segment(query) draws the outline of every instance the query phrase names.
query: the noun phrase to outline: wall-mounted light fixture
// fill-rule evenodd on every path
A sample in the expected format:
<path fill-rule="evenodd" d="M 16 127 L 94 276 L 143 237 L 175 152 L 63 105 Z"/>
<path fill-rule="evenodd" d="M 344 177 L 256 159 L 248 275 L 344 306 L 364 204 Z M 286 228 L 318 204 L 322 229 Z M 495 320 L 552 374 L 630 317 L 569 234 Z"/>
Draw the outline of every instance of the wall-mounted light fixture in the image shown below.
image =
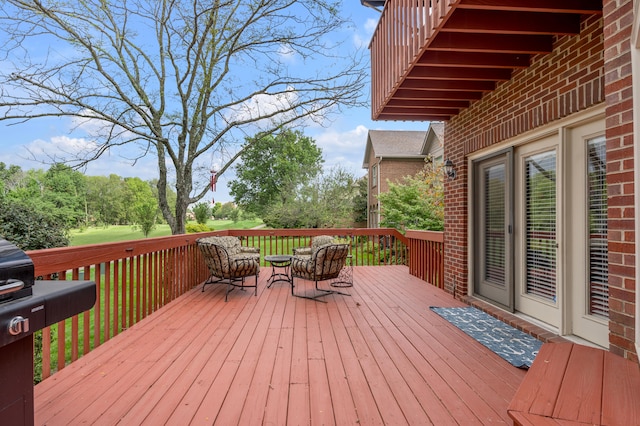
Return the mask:
<path fill-rule="evenodd" d="M 456 178 L 457 173 L 456 175 L 455 164 L 448 158 L 447 158 L 444 163 L 444 170 L 447 177 L 452 180 Z"/>

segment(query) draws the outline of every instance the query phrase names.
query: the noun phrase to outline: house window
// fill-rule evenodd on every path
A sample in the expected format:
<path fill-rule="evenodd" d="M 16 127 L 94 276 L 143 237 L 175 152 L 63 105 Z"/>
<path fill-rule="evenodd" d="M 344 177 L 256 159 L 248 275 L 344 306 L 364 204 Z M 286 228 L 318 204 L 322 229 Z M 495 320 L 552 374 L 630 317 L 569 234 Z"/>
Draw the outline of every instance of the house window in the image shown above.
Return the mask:
<path fill-rule="evenodd" d="M 589 219 L 588 223 L 589 231 L 589 310 L 592 315 L 597 315 L 608 318 L 608 255 L 607 232 L 607 195 L 606 172 L 606 138 L 602 136 L 588 141 L 588 209 Z"/>
<path fill-rule="evenodd" d="M 556 297 L 556 155 L 555 150 L 527 157 L 525 163 L 525 197 L 526 263 L 526 293 L 556 302 Z"/>
<path fill-rule="evenodd" d="M 378 176 L 378 172 L 377 165 L 373 165 L 371 169 L 371 187 L 375 187 L 377 186 Z"/>

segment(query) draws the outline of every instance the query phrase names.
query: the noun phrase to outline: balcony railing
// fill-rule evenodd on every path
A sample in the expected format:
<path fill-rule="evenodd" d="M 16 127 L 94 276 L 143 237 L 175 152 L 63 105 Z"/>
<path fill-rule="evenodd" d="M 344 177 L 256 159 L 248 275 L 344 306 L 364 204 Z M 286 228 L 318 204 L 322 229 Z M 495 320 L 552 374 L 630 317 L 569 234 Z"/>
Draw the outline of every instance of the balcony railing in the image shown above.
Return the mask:
<path fill-rule="evenodd" d="M 408 264 L 410 274 L 419 278 L 439 288 L 444 288 L 444 272 L 443 268 L 444 262 L 444 233 L 431 231 L 415 231 L 407 230 L 406 235 L 408 242 L 409 261 Z"/>
<path fill-rule="evenodd" d="M 262 255 L 289 254 L 295 247 L 308 246 L 312 237 L 318 235 L 331 235 L 351 245 L 352 262 L 354 266 L 407 264 L 411 274 L 440 287 L 443 285 L 443 235 L 438 232 L 408 231 L 406 237 L 394 229 L 381 228 L 369 229 L 343 228 L 339 229 L 253 230 L 234 230 L 195 234 L 190 234 L 114 243 L 31 251 L 27 253 L 34 262 L 36 276 L 46 279 L 71 280 L 94 280 L 97 286 L 97 301 L 93 309 L 44 329 L 36 338 L 36 379 L 44 379 L 125 330 L 171 301 L 203 282 L 209 274 L 195 242 L 197 238 L 213 235 L 231 235 L 240 237 L 243 245 L 260 247 Z"/>
<path fill-rule="evenodd" d="M 414 1 L 398 0 L 387 1 L 375 32 L 370 43 L 372 75 L 372 110 L 375 117 L 386 104 L 387 100 L 395 91 L 416 62 L 432 37 L 439 29 L 455 1 L 451 0 Z"/>

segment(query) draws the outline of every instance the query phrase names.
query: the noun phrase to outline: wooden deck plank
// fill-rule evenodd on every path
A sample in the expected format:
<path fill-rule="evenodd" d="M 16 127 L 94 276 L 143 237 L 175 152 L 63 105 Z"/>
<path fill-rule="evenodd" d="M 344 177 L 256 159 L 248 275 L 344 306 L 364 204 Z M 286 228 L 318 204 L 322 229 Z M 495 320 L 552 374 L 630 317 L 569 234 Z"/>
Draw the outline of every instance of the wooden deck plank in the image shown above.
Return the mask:
<path fill-rule="evenodd" d="M 280 333 L 277 352 L 266 404 L 263 423 L 269 425 L 275 425 L 286 424 L 289 399 L 290 371 L 291 360 L 293 345 L 293 328 L 283 328 Z"/>
<path fill-rule="evenodd" d="M 474 391 L 461 385 L 461 389 L 469 396 L 460 399 L 471 402 L 478 395 L 482 398 L 496 404 L 508 403 L 510 393 L 504 394 L 503 390 L 505 381 L 500 377 L 484 375 L 478 378 L 476 372 L 467 369 L 466 364 L 455 361 L 456 357 L 453 353 L 448 363 L 454 363 L 450 370 L 453 375 L 455 370 L 459 376 L 460 383 L 469 382 Z M 368 307 L 377 306 L 373 299 L 376 298 L 379 305 L 378 316 L 385 315 L 390 319 L 393 325 L 389 326 L 389 330 L 400 330 L 405 328 L 400 319 L 395 314 L 400 313 L 405 309 L 410 309 L 406 301 L 412 300 L 408 295 L 400 296 L 392 292 L 384 294 L 373 294 L 366 296 L 372 298 L 365 303 Z M 501 419 L 501 421 L 509 421 L 507 413 L 479 412 L 485 422 L 491 419 Z M 442 355 L 450 349 L 440 346 L 432 354 L 431 358 L 438 364 L 443 359 Z M 403 303 L 402 309 L 399 304 L 393 309 L 384 309 L 385 303 L 397 303 Z M 418 309 L 426 315 L 437 316 L 423 306 Z M 469 338 L 458 330 L 449 334 L 449 338 L 457 332 L 461 339 Z M 416 335 L 410 338 L 410 342 L 416 342 L 422 339 Z M 478 354 L 488 351 L 479 344 Z M 421 358 L 420 354 L 415 354 L 410 358 L 417 361 Z M 447 368 L 447 365 L 441 365 L 436 368 L 441 374 L 443 368 Z M 410 329 L 420 328 L 419 324 L 413 323 Z M 436 341 L 440 341 L 444 336 L 434 336 Z M 424 336 L 430 333 L 426 328 L 422 334 Z M 508 364 L 497 356 L 499 363 Z M 384 286 L 382 291 L 387 290 L 390 286 Z M 419 313 L 411 312 L 412 317 Z M 519 377 L 523 376 L 525 372 L 520 372 Z M 481 373 L 488 369 L 480 369 Z M 463 417 L 469 416 L 467 411 Z M 429 346 L 435 344 L 430 341 Z M 438 317 L 437 321 L 443 321 Z M 467 362 L 472 361 L 468 357 Z M 388 301 L 397 298 L 392 302 Z M 513 366 L 508 367 L 513 370 Z M 493 387 L 488 385 L 492 383 Z"/>
<path fill-rule="evenodd" d="M 356 326 L 349 314 L 345 315 L 338 306 L 342 305 L 337 303 L 328 305 L 332 324 L 336 323 L 339 325 L 333 325 L 333 331 L 337 342 L 340 342 L 338 349 L 344 372 L 350 388 L 354 406 L 359 424 L 374 425 L 382 425 L 384 423 L 374 397 L 371 392 L 363 391 L 369 388 L 369 384 L 367 378 L 359 362 L 358 356 L 351 340 L 348 330 Z"/>
<path fill-rule="evenodd" d="M 208 357 L 207 361 L 196 380 L 184 395 L 180 404 L 176 406 L 169 418 L 169 422 L 180 423 L 186 423 L 191 419 L 196 422 L 196 413 L 200 406 L 204 404 L 207 397 L 214 400 L 213 404 L 219 404 L 211 394 L 216 394 L 211 389 L 218 375 L 227 361 L 227 357 L 236 343 L 237 337 L 247 325 L 247 321 L 255 306 L 234 299 L 235 303 L 229 305 L 225 303 L 223 309 L 232 311 L 228 317 L 229 322 L 224 322 L 215 329 L 219 332 L 220 340 Z M 204 418 L 211 420 L 206 413 L 201 416 L 200 421 Z M 148 418 L 149 424 L 154 424 L 154 418 Z M 224 291 L 217 296 L 224 300 Z"/>
<path fill-rule="evenodd" d="M 428 346 L 420 342 L 420 336 L 407 330 L 402 335 L 411 343 L 404 348 L 408 351 L 408 357 L 423 379 L 443 401 L 446 401 L 446 405 L 451 417 L 459 420 L 454 420 L 455 422 L 477 420 L 472 410 L 470 410 L 456 392 L 450 387 L 450 383 L 446 380 L 448 371 L 439 372 L 432 364 L 440 355 L 430 350 Z M 365 305 L 367 301 L 370 301 L 367 295 L 363 300 L 361 307 Z M 433 343 L 431 338 L 426 340 Z M 368 279 L 375 279 L 373 276 Z M 458 377 L 455 381 L 459 381 Z"/>
<path fill-rule="evenodd" d="M 205 398 L 193 417 L 196 422 L 200 419 L 214 419 L 222 424 L 236 424 L 247 395 L 246 390 L 249 386 L 269 322 L 260 319 L 270 317 L 270 311 L 267 307 L 269 298 L 268 296 L 259 298 L 246 321 L 241 332 L 233 337 L 234 343 L 219 374 L 213 381 Z M 225 401 L 233 401 L 233 403 L 225 403 Z M 255 305 L 252 301 L 248 305 Z M 264 312 L 267 316 L 263 317 Z"/>
<path fill-rule="evenodd" d="M 125 390 L 122 394 L 122 400 L 127 401 L 133 406 L 120 416 L 123 423 L 136 422 L 146 418 L 152 422 L 159 418 L 164 419 L 169 417 L 184 395 L 197 379 L 208 359 L 213 348 L 223 337 L 213 325 L 221 322 L 229 315 L 231 311 L 221 309 L 217 315 L 211 315 L 206 327 L 192 329 L 198 332 L 187 331 L 174 349 L 177 354 L 174 358 L 165 357 L 169 363 L 164 370 L 154 368 L 152 372 L 157 374 L 146 374 L 144 379 L 135 384 L 134 388 Z M 198 315 L 204 313 L 197 310 L 192 315 L 173 319 L 179 321 L 197 321 Z M 186 366 L 183 368 L 171 368 L 176 364 Z M 116 410 L 109 410 L 115 414 Z M 151 393 L 149 389 L 155 389 Z"/>
<path fill-rule="evenodd" d="M 553 417 L 559 419 L 570 419 L 589 424 L 598 424 L 600 420 L 601 405 L 602 397 L 601 393 L 604 362 L 604 351 L 594 350 L 586 346 L 574 345 L 572 349 L 553 413 Z M 575 389 L 582 389 L 579 399 L 576 392 L 571 391 Z"/>
<path fill-rule="evenodd" d="M 272 372 L 277 344 L 277 335 L 274 330 L 269 334 L 269 322 L 258 318 L 254 320 L 250 318 L 247 322 L 252 323 L 257 322 L 250 339 L 247 343 L 245 350 L 239 362 L 239 368 L 230 387 L 226 398 L 236 402 L 232 404 L 224 404 L 216 419 L 221 424 L 239 424 L 239 420 L 244 411 L 251 408 L 246 404 L 257 403 L 262 403 L 262 408 L 259 413 L 250 413 L 262 418 L 267 388 Z M 275 293 L 270 293 L 262 299 L 267 301 L 263 310 L 256 312 L 256 316 L 262 318 L 272 318 L 276 305 Z M 250 393 L 253 398 L 246 398 Z M 245 330 L 249 335 L 250 330 Z"/>
<path fill-rule="evenodd" d="M 357 327 L 347 327 L 347 331 L 362 369 L 367 379 L 373 396 L 378 406 L 384 405 L 384 410 L 380 410 L 383 421 L 387 424 L 401 424 L 406 422 L 403 412 L 387 381 L 386 373 L 378 363 L 384 360 L 378 360 L 373 352 L 372 347 L 379 347 L 381 344 L 372 332 L 363 329 L 361 325 L 368 324 L 364 312 L 362 303 L 357 309 L 348 311 L 353 317 Z M 343 315 L 347 315 L 347 312 L 343 311 Z"/>
<path fill-rule="evenodd" d="M 141 327 L 133 333 L 126 335 L 126 340 L 119 335 L 107 344 L 116 348 L 128 344 L 124 341 L 132 343 L 139 341 L 143 332 L 146 337 L 155 335 L 164 337 L 159 344 L 155 342 L 149 344 L 138 344 L 129 352 L 113 351 L 107 351 L 113 356 L 108 359 L 101 359 L 101 370 L 92 372 L 91 376 L 97 385 L 85 390 L 78 388 L 78 393 L 71 399 L 66 404 L 76 404 L 81 401 L 86 400 L 90 401 L 84 408 L 83 412 L 79 413 L 62 404 L 58 404 L 57 399 L 52 400 L 60 414 L 56 416 L 62 422 L 80 422 L 87 418 L 95 417 L 95 413 L 103 413 L 108 409 L 111 414 L 126 412 L 131 406 L 130 399 L 123 398 L 124 390 L 135 390 L 138 384 L 152 377 L 142 375 L 143 369 L 139 368 L 140 363 L 157 363 L 155 371 L 162 371 L 167 362 L 178 354 L 175 349 L 176 345 L 184 336 L 169 332 L 164 326 L 162 330 L 157 330 L 147 327 Z M 167 311 L 171 319 L 179 321 L 185 310 Z"/>
<path fill-rule="evenodd" d="M 468 336 L 458 330 L 456 333 L 451 333 L 447 328 L 449 324 L 429 309 L 425 308 L 424 303 L 416 300 L 408 294 L 400 294 L 400 290 L 392 293 L 390 288 L 389 293 L 385 295 L 381 294 L 378 296 L 398 299 L 404 302 L 405 310 L 397 312 L 402 322 L 394 322 L 398 328 L 408 327 L 413 330 L 417 330 L 422 336 L 432 336 L 436 344 L 449 340 L 459 345 L 468 344 Z M 480 376 L 482 382 L 486 382 L 490 384 L 495 384 L 494 391 L 500 392 L 505 386 L 509 387 L 512 379 L 519 383 L 527 371 L 514 368 L 497 355 L 478 344 L 474 343 L 479 351 L 452 351 L 441 345 L 435 347 L 436 351 L 448 352 L 461 363 L 454 366 L 455 369 L 469 365 L 479 361 L 488 368 L 471 372 L 471 374 Z M 454 300 L 450 297 L 441 301 L 442 306 L 467 306 L 462 303 Z M 463 371 L 462 376 L 469 376 L 469 371 Z M 514 392 L 517 387 L 510 387 Z M 387 285 L 382 290 L 388 290 Z M 459 303 L 459 305 L 452 305 L 452 303 Z M 430 306 L 439 306 L 431 304 Z"/>
<path fill-rule="evenodd" d="M 285 309 L 286 303 L 286 299 L 282 297 L 283 292 L 271 292 L 270 299 L 273 305 L 273 310 L 271 316 L 271 321 L 268 326 L 266 331 L 266 335 L 256 363 L 255 373 L 251 379 L 251 383 L 247 391 L 247 395 L 251 395 L 251 398 L 247 398 L 239 418 L 238 424 L 262 424 L 265 413 L 265 409 L 273 375 L 280 337 L 281 324 Z"/>
<path fill-rule="evenodd" d="M 528 386 L 526 389 L 518 390 L 518 394 L 523 394 L 518 398 L 513 400 L 508 409 L 519 412 L 528 412 L 539 415 L 543 417 L 551 417 L 555 408 L 556 400 L 555 396 L 560 388 L 564 376 L 564 372 L 571 353 L 571 345 L 559 345 L 543 345 L 536 359 L 530 369 L 530 373 L 547 378 L 545 383 L 538 383 L 537 386 Z M 540 392 L 542 387 L 550 391 Z M 553 357 L 553 362 L 548 361 Z"/>
<path fill-rule="evenodd" d="M 347 424 L 474 424 L 503 423 L 509 398 L 513 395 L 525 373 L 514 368 L 430 311 L 429 306 L 462 306 L 449 295 L 409 275 L 406 267 L 354 267 L 354 286 L 344 290 L 353 296 L 330 295 L 323 298 L 327 303 L 292 297 L 287 284 L 266 288 L 267 273 L 261 273 L 257 298 L 250 292 L 233 291 L 225 304 L 223 287 L 208 286 L 205 292 L 194 289 L 35 387 L 36 424 L 58 425 L 84 422 L 98 424 Z M 311 291 L 312 283 L 296 281 L 301 292 Z"/>
<path fill-rule="evenodd" d="M 295 315 L 295 325 L 293 331 L 293 345 L 290 372 L 290 385 L 287 421 L 293 424 L 310 425 L 309 375 L 308 370 L 306 316 L 306 308 L 311 306 L 306 299 L 294 298 L 296 308 Z"/>
<path fill-rule="evenodd" d="M 640 400 L 640 389 L 637 384 L 640 383 L 640 370 L 634 362 L 621 361 L 619 356 L 611 353 L 606 353 L 604 363 L 605 374 L 604 375 L 605 379 L 603 383 L 603 394 L 611 396 L 603 400 L 602 415 L 602 424 L 614 424 L 620 417 L 620 413 L 628 413 L 625 420 L 629 424 L 640 424 L 640 417 L 637 410 L 631 410 L 628 408 L 636 406 Z M 623 393 L 619 389 L 624 389 Z"/>
<path fill-rule="evenodd" d="M 338 341 L 333 327 L 340 327 L 342 323 L 338 321 L 332 322 L 330 317 L 337 312 L 329 310 L 329 306 L 335 306 L 335 304 L 324 304 L 318 307 L 318 316 L 320 327 L 322 343 L 325 349 L 325 361 L 327 372 L 327 377 L 331 398 L 334 418 L 337 425 L 352 424 L 357 424 L 358 417 L 352 397 L 352 390 L 349 386 L 347 375 L 344 369 L 340 354 L 340 347 L 351 343 L 348 340 Z M 353 389 L 353 392 L 357 392 L 357 389 Z"/>
<path fill-rule="evenodd" d="M 334 425 L 336 424 L 333 412 L 333 407 L 331 399 L 331 393 L 327 373 L 327 367 L 324 359 L 314 358 L 308 359 L 309 367 L 309 391 L 310 403 L 311 425 Z"/>

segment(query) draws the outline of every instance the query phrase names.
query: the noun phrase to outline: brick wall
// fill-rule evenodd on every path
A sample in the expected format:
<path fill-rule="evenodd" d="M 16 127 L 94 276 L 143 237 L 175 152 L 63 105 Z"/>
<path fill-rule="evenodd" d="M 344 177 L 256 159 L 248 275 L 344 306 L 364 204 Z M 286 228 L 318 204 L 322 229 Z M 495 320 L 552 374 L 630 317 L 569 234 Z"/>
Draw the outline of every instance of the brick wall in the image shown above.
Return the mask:
<path fill-rule="evenodd" d="M 387 158 L 383 157 L 382 160 L 375 158 L 375 153 L 372 148 L 369 160 L 370 167 L 368 171 L 369 181 L 369 197 L 368 201 L 369 213 L 369 226 L 380 226 L 372 220 L 372 215 L 377 215 L 377 211 L 379 203 L 376 195 L 389 191 L 389 186 L 388 181 L 395 183 L 402 182 L 402 178 L 406 176 L 413 176 L 424 167 L 424 160 L 421 158 L 409 158 L 401 159 Z M 379 183 L 376 187 L 372 185 L 372 178 L 371 167 L 377 164 L 379 177 Z"/>
<path fill-rule="evenodd" d="M 380 175 L 381 179 L 380 188 L 380 193 L 387 192 L 389 188 L 387 181 L 388 180 L 393 183 L 397 183 L 401 182 L 405 176 L 413 176 L 420 170 L 423 168 L 425 163 L 423 159 L 393 159 L 383 158 L 380 164 Z"/>
<path fill-rule="evenodd" d="M 633 20 L 633 2 L 629 0 L 603 0 L 605 81 L 607 132 L 607 171 L 609 218 L 608 226 L 609 242 L 609 296 L 610 318 L 610 350 L 621 355 L 638 360 L 634 347 L 635 333 L 635 255 L 634 188 L 632 90 L 630 39 Z"/>
<path fill-rule="evenodd" d="M 446 182 L 445 223 L 445 289 L 459 297 L 468 294 L 467 223 L 467 188 L 468 182 L 467 155 L 595 105 L 607 102 L 607 167 L 609 191 L 609 274 L 611 319 L 610 328 L 610 350 L 633 359 L 636 355 L 634 349 L 635 269 L 633 190 L 633 157 L 631 81 L 629 38 L 632 21 L 632 1 L 604 0 L 604 17 L 590 17 L 583 21 L 580 36 L 556 38 L 552 54 L 534 57 L 529 68 L 514 72 L 511 80 L 498 85 L 497 89 L 448 122 L 445 128 L 445 158 L 449 157 L 456 164 L 458 179 Z"/>

